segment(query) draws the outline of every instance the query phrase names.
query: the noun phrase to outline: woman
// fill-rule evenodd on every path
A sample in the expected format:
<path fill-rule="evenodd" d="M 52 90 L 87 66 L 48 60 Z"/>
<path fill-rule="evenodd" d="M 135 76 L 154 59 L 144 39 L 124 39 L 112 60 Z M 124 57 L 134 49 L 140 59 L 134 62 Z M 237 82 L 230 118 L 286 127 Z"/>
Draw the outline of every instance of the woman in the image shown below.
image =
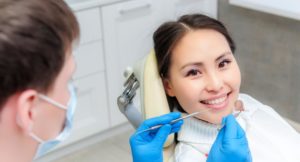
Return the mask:
<path fill-rule="evenodd" d="M 199 97 L 204 98 L 206 94 L 199 94 L 200 90 L 204 85 L 203 81 L 197 80 L 200 74 L 199 67 L 205 66 L 204 62 L 199 62 L 199 60 L 207 60 L 210 55 L 210 59 L 214 57 L 218 54 L 216 61 L 213 58 L 213 63 L 209 66 L 214 69 L 218 65 L 217 69 L 223 69 L 229 62 L 229 57 L 233 63 L 235 60 L 231 53 L 235 47 L 233 42 L 223 25 L 219 22 L 203 15 L 189 15 L 181 17 L 177 22 L 167 22 L 158 28 L 154 35 L 155 52 L 157 57 L 159 73 L 161 74 L 168 97 L 171 110 L 175 108 L 184 113 L 186 109 L 190 114 L 196 111 L 211 110 L 213 111 L 198 115 L 197 118 L 208 122 L 217 124 L 222 122 L 224 126 L 218 134 L 218 137 L 208 155 L 208 159 L 206 159 L 206 154 L 204 154 L 204 160 L 211 161 L 251 161 L 251 156 L 245 134 L 243 130 L 239 125 L 231 114 L 233 106 L 237 98 L 240 84 L 240 75 L 237 63 L 233 64 L 234 68 L 224 75 L 229 81 L 230 86 L 226 87 L 226 92 L 216 100 L 201 99 L 204 101 L 199 101 Z M 147 159 L 157 161 L 162 161 L 161 151 L 165 139 L 168 134 L 179 131 L 181 124 L 173 125 L 168 124 L 172 120 L 179 117 L 178 113 L 165 115 L 154 120 L 149 123 L 147 121 L 137 130 L 139 131 L 159 124 L 167 124 L 156 132 L 149 132 L 146 135 L 136 134 L 131 137 L 131 144 L 133 152 L 133 157 L 140 157 L 137 159 L 133 161 L 147 161 Z M 209 92 L 215 95 L 219 88 L 223 88 L 223 83 L 219 82 L 216 75 L 205 79 L 210 83 L 205 86 Z M 152 155 L 151 158 L 140 152 L 156 152 L 156 156 Z M 153 133 L 156 133 L 160 136 L 165 135 L 158 140 L 154 137 Z M 179 162 L 178 155 L 178 148 L 177 146 L 175 160 Z M 228 102 L 221 104 L 213 104 L 217 102 L 223 102 L 224 98 Z M 208 105 L 209 109 L 199 105 L 204 103 Z M 227 99 L 224 94 L 230 94 L 231 99 Z M 179 146 L 181 145 L 180 140 L 182 130 L 179 133 Z M 185 158 L 181 161 L 190 161 L 192 158 Z M 198 32 L 198 25 L 203 33 Z M 201 47 L 207 47 L 208 49 L 201 50 Z M 152 151 L 145 151 L 146 148 Z M 198 39 L 203 37 L 203 41 Z M 186 124 L 182 124 L 184 129 Z M 191 26 L 189 22 L 194 23 Z M 140 154 L 144 156 L 135 156 Z M 187 155 L 193 158 L 193 155 Z M 227 142 L 231 143 L 228 146 Z M 203 139 L 209 141 L 209 139 Z"/>
<path fill-rule="evenodd" d="M 243 110 L 237 115 L 237 120 L 243 131 L 229 130 L 235 132 L 230 134 L 236 134 L 237 140 L 246 134 L 253 161 L 263 162 L 266 161 L 295 161 L 295 159 L 300 159 L 297 149 L 300 143 L 300 135 L 278 114 L 271 108 L 261 103 L 248 95 L 240 94 L 241 77 L 239 68 L 234 56 L 235 48 L 235 44 L 224 25 L 219 21 L 200 14 L 182 16 L 178 21 L 168 22 L 161 25 L 154 33 L 154 41 L 155 51 L 158 63 L 158 68 L 162 78 L 171 110 L 177 110 L 183 113 L 191 113 L 199 111 L 206 111 L 193 118 L 186 119 L 181 129 L 178 134 L 178 143 L 176 147 L 174 161 L 208 161 L 214 158 L 211 154 L 216 144 L 221 140 L 226 145 L 232 145 L 232 141 L 226 141 L 227 136 L 225 135 L 221 138 L 217 137 L 222 135 L 218 130 L 223 118 L 231 114 L 235 111 L 235 104 L 240 100 L 243 106 Z M 246 148 L 247 144 L 246 139 L 235 147 L 232 152 Z M 249 160 L 251 156 L 247 156 Z M 232 117 L 228 120 L 233 120 Z"/>

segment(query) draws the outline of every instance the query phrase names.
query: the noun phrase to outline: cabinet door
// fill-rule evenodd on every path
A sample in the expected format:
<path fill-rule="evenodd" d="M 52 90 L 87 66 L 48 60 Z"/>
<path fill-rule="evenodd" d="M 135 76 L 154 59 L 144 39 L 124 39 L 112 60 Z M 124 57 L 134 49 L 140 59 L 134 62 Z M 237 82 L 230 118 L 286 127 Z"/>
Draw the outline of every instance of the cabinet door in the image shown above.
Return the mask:
<path fill-rule="evenodd" d="M 77 88 L 77 107 L 74 118 L 74 127 L 71 136 L 63 145 L 66 145 L 80 140 L 100 132 L 108 128 L 109 128 L 108 110 L 107 105 L 105 77 L 104 72 L 101 72 L 90 76 L 80 79 L 75 80 L 75 85 Z"/>
<path fill-rule="evenodd" d="M 98 72 L 102 72 L 105 70 L 104 63 L 103 44 L 103 42 L 101 41 L 93 41 L 95 42 L 80 45 L 73 53 L 75 57 L 76 63 L 76 70 L 74 76 L 75 80 L 76 79 L 84 77 L 87 77 Z"/>
<path fill-rule="evenodd" d="M 102 39 L 101 28 L 101 20 L 99 8 L 95 7 L 97 8 L 93 8 L 76 12 L 76 17 L 78 20 L 80 27 L 80 44 L 84 44 L 98 40 Z"/>
<path fill-rule="evenodd" d="M 217 0 L 169 0 L 169 4 L 173 7 L 173 11 L 171 14 L 176 18 L 181 16 L 185 14 L 196 13 L 200 13 L 205 14 L 212 17 L 217 18 Z"/>
<path fill-rule="evenodd" d="M 123 72 L 127 66 L 133 65 L 149 53 L 152 46 L 152 35 L 157 26 L 162 19 L 163 15 L 159 10 L 159 5 L 161 0 L 134 0 L 103 7 L 102 10 L 102 16 L 104 33 L 104 43 L 108 86 L 109 104 L 112 126 L 119 124 L 126 121 L 124 117 L 120 112 L 117 106 L 117 98 L 121 93 L 123 88 L 122 87 L 124 81 Z"/>

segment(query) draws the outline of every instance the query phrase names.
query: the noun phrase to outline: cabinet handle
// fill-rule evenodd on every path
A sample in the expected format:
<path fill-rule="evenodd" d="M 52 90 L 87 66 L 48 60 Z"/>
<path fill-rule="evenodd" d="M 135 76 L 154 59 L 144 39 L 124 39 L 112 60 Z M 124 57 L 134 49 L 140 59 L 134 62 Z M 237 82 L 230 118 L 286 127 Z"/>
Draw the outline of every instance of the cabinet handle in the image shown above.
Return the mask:
<path fill-rule="evenodd" d="M 125 9 L 121 9 L 120 12 L 120 14 L 124 15 L 125 14 L 129 13 L 130 12 L 134 12 L 132 11 L 143 9 L 147 9 L 151 7 L 151 4 L 147 3 L 148 4 L 144 4 L 139 6 L 129 7 Z"/>

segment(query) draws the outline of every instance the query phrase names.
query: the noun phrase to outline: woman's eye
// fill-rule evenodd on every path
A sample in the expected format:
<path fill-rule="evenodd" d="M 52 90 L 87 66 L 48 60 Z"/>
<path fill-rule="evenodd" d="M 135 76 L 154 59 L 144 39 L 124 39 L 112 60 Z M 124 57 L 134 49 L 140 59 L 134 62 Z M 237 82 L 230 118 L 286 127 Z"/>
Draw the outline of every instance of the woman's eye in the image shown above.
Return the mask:
<path fill-rule="evenodd" d="M 193 69 L 189 71 L 188 72 L 186 76 L 195 76 L 201 73 L 197 70 L 195 69 Z"/>
<path fill-rule="evenodd" d="M 229 60 L 223 60 L 223 61 L 219 63 L 219 68 L 224 68 L 230 64 L 232 62 Z"/>

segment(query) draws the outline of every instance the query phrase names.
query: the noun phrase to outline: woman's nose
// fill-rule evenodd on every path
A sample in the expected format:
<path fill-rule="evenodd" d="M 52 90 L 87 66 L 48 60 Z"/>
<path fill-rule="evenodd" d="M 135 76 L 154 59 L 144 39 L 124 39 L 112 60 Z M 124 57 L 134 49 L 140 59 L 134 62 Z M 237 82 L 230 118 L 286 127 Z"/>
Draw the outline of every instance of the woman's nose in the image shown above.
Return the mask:
<path fill-rule="evenodd" d="M 206 85 L 206 90 L 209 92 L 216 92 L 220 91 L 223 87 L 223 82 L 222 78 L 219 74 L 214 72 L 215 73 L 212 73 L 207 76 Z"/>

